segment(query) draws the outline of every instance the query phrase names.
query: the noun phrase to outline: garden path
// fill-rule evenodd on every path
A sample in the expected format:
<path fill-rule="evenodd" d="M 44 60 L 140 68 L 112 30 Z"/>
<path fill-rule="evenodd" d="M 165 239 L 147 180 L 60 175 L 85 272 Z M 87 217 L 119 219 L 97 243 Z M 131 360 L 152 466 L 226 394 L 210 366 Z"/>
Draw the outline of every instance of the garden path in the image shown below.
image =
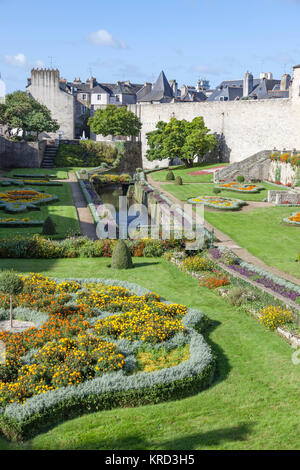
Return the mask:
<path fill-rule="evenodd" d="M 96 232 L 96 227 L 93 219 L 89 209 L 83 195 L 79 184 L 73 172 L 69 172 L 69 177 L 65 180 L 61 180 L 61 181 L 69 183 L 71 187 L 74 204 L 76 208 L 82 234 L 90 239 L 94 240 L 98 239 Z"/>
<path fill-rule="evenodd" d="M 276 268 L 265 264 L 263 261 L 253 255 L 247 250 L 240 246 L 227 235 L 217 229 L 205 220 L 205 227 L 209 230 L 214 229 L 215 236 L 220 241 L 215 243 L 216 246 L 222 246 L 226 247 L 230 249 L 240 258 L 244 261 L 250 263 L 259 268 L 269 272 L 270 273 L 294 283 L 300 286 L 300 280 L 295 277 Z M 162 188 L 162 185 L 165 185 L 165 182 L 154 181 L 150 174 L 148 174 L 147 177 L 148 182 L 155 188 L 163 193 L 173 202 L 183 208 L 184 202 L 180 200 L 170 193 Z M 252 201 L 248 203 L 250 208 L 263 207 L 271 206 L 273 205 L 268 203 L 256 202 Z"/>

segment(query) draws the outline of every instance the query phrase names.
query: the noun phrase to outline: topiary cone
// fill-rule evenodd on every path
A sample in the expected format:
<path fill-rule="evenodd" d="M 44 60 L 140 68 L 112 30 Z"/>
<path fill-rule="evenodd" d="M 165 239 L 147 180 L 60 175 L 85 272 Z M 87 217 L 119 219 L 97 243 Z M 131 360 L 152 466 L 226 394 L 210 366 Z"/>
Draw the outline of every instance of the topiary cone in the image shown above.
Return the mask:
<path fill-rule="evenodd" d="M 53 221 L 49 215 L 44 222 L 42 232 L 43 235 L 55 235 L 56 233 L 56 225 Z"/>
<path fill-rule="evenodd" d="M 124 241 L 125 240 L 119 239 L 113 251 L 112 256 L 111 267 L 114 269 L 128 269 L 133 268 L 132 260 L 131 255 L 129 249 Z"/>

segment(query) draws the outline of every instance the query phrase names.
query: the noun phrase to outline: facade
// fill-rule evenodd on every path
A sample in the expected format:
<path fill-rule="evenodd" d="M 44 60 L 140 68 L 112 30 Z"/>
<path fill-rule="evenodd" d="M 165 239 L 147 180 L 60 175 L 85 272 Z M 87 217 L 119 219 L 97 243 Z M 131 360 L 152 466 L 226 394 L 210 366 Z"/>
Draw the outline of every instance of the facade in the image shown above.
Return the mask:
<path fill-rule="evenodd" d="M 252 74 L 247 71 L 243 79 L 224 81 L 219 85 L 216 88 L 208 97 L 208 101 L 230 101 L 242 99 L 264 99 L 285 98 L 289 98 L 289 90 L 291 78 L 289 74 L 284 74 L 281 80 L 275 80 L 270 72 L 266 73 L 261 73 L 259 78 L 254 78 Z"/>
<path fill-rule="evenodd" d="M 155 129 L 156 123 L 160 120 L 167 122 L 172 118 L 191 120 L 195 117 L 203 116 L 206 126 L 214 133 L 221 143 L 220 160 L 234 162 L 241 161 L 258 152 L 274 148 L 287 149 L 300 148 L 300 64 L 294 68 L 293 78 L 289 90 L 289 97 L 278 99 L 260 99 L 232 100 L 226 103 L 222 100 L 184 103 L 182 102 L 158 103 L 154 106 L 148 103 L 140 103 L 128 107 L 138 115 L 142 123 L 141 135 L 143 158 L 143 164 L 145 168 L 153 168 L 157 165 L 162 166 L 167 165 L 169 160 L 149 162 L 146 157 L 147 144 L 146 133 Z"/>

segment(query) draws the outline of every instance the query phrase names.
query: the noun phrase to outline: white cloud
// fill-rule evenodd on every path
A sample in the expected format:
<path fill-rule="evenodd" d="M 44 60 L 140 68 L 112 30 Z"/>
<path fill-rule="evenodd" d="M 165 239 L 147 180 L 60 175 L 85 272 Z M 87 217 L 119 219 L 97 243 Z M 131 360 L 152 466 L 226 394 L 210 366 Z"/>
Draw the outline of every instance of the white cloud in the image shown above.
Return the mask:
<path fill-rule="evenodd" d="M 14 56 L 5 55 L 4 57 L 4 61 L 9 65 L 17 67 L 26 67 L 27 63 L 27 60 L 25 55 L 21 53 L 19 53 Z"/>
<path fill-rule="evenodd" d="M 126 43 L 122 40 L 117 40 L 113 38 L 111 34 L 107 31 L 103 29 L 100 29 L 99 31 L 93 32 L 88 36 L 88 40 L 94 44 L 97 45 L 121 49 L 126 49 L 127 47 Z"/>
<path fill-rule="evenodd" d="M 42 68 L 44 67 L 44 62 L 40 60 L 36 60 L 35 62 L 31 63 L 23 53 L 19 53 L 14 56 L 5 55 L 4 58 L 4 62 L 9 65 L 14 67 L 25 68 L 35 67 Z"/>

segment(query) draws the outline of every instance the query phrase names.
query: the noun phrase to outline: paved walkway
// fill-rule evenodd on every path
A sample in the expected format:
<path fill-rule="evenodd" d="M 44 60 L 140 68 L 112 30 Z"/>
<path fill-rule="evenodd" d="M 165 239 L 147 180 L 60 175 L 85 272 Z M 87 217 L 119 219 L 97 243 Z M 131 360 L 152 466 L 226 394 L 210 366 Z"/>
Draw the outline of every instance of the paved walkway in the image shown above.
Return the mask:
<path fill-rule="evenodd" d="M 228 236 L 205 221 L 205 227 L 209 230 L 214 229 L 215 236 L 220 241 L 215 243 L 216 246 L 223 246 L 229 248 L 240 258 L 244 261 L 252 264 L 259 268 L 269 272 L 270 273 L 294 283 L 300 286 L 300 279 L 299 279 L 276 268 L 267 265 L 262 261 L 258 258 L 253 255 L 247 250 L 239 245 Z M 164 185 L 165 183 L 154 181 L 149 173 L 147 176 L 148 181 L 154 188 L 158 189 L 163 193 L 173 202 L 177 204 L 183 208 L 184 202 L 179 200 L 173 195 L 161 187 L 162 183 Z M 250 210 L 256 207 L 266 207 L 273 206 L 272 204 L 259 202 L 259 203 L 251 201 L 253 202 L 248 203 L 250 207 L 249 211 Z"/>
<path fill-rule="evenodd" d="M 79 184 L 73 172 L 69 172 L 69 178 L 66 180 L 59 180 L 61 181 L 69 183 L 71 187 L 74 203 L 76 208 L 82 234 L 90 239 L 94 240 L 98 239 L 96 232 L 96 227 L 90 211 L 83 195 Z"/>

